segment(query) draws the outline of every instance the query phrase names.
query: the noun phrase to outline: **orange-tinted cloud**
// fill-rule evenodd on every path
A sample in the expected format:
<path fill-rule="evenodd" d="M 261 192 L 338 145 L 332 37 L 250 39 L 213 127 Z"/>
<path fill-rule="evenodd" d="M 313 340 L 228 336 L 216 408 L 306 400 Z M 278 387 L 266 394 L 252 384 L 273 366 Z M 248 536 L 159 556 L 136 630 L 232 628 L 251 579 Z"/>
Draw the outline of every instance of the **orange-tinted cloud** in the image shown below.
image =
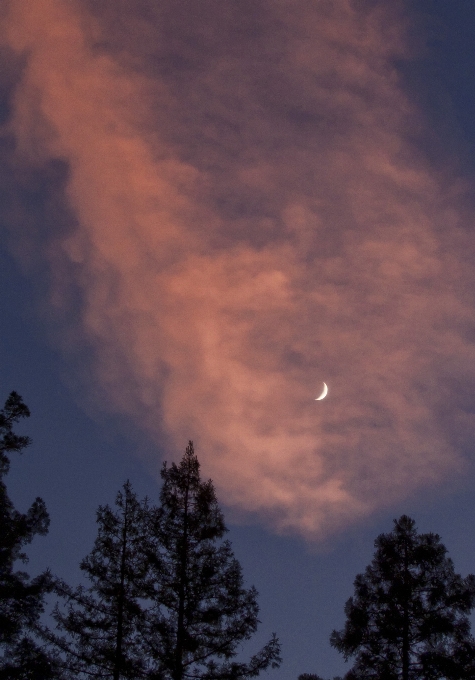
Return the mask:
<path fill-rule="evenodd" d="M 457 385 L 472 385 L 475 348 L 470 335 L 475 319 L 464 256 L 463 216 L 449 178 L 429 167 L 411 141 L 423 120 L 406 96 L 393 61 L 405 55 L 403 23 L 392 2 L 382 3 L 259 0 L 239 5 L 203 0 L 198 14 L 194 0 L 105 0 L 101 3 L 57 0 L 10 2 L 1 41 L 25 58 L 24 72 L 16 90 L 10 128 L 18 141 L 17 162 L 32 164 L 59 157 L 69 164 L 66 198 L 79 223 L 74 233 L 49 242 L 46 254 L 57 273 L 53 298 L 60 299 L 72 276 L 82 291 L 79 332 L 90 347 L 95 378 L 113 409 L 130 415 L 157 438 L 167 436 L 178 452 L 193 437 L 202 463 L 228 505 L 266 517 L 280 530 L 295 530 L 312 537 L 359 518 L 463 467 L 463 451 L 450 430 L 472 428 L 471 415 L 458 403 L 448 413 L 445 405 Z M 326 400 L 315 402 L 324 380 L 331 390 Z"/>

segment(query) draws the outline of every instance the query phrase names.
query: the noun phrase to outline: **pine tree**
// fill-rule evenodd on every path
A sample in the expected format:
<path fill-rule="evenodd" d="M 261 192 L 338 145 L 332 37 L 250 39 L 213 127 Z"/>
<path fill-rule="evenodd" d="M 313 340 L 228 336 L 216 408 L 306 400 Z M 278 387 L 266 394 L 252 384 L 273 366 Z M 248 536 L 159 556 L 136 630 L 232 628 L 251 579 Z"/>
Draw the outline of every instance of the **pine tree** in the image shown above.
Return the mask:
<path fill-rule="evenodd" d="M 233 661 L 239 645 L 256 631 L 258 608 L 256 590 L 244 588 L 240 565 L 233 555 L 229 542 L 221 540 L 226 530 L 211 481 L 203 483 L 200 479 L 198 462 L 190 442 L 182 462 L 162 469 L 163 486 L 159 506 L 150 507 L 147 501 L 138 501 L 128 482 L 117 498 L 118 511 L 114 512 L 107 506 L 99 508 L 98 517 L 99 532 L 93 550 L 80 566 L 90 583 L 89 587 L 70 588 L 64 581 L 57 581 L 56 589 L 65 604 L 56 607 L 54 614 L 61 634 L 49 634 L 49 641 L 59 650 L 65 670 L 77 677 L 97 677 L 110 679 L 183 680 L 191 677 L 204 680 L 241 680 L 256 676 L 265 668 L 278 666 L 280 647 L 275 636 L 247 663 Z"/>
<path fill-rule="evenodd" d="M 449 680 L 475 679 L 475 642 L 470 633 L 469 614 L 475 603 L 475 577 L 470 575 L 465 579 L 455 573 L 453 564 L 437 534 L 418 534 L 413 519 L 403 515 L 396 523 L 391 533 L 379 535 L 375 543 L 376 551 L 373 560 L 364 573 L 357 576 L 355 582 L 355 596 L 349 599 L 345 608 L 347 618 L 345 627 L 341 632 L 333 631 L 330 643 L 344 655 L 346 660 L 355 656 L 355 664 L 345 677 L 349 680 L 436 680 L 442 678 Z"/>
<path fill-rule="evenodd" d="M 15 434 L 14 425 L 24 418 L 29 417 L 30 413 L 20 396 L 12 391 L 0 413 L 0 649 L 4 652 L 0 659 L 0 678 L 23 678 L 39 678 L 43 679 L 57 677 L 51 660 L 42 648 L 36 637 L 37 625 L 44 608 L 44 597 L 50 586 L 50 579 L 48 571 L 31 580 L 26 572 L 14 570 L 17 561 L 28 562 L 23 548 L 31 542 L 35 535 L 44 535 L 48 532 L 49 519 L 45 504 L 41 498 L 37 498 L 26 513 L 18 512 L 9 497 L 4 479 L 10 469 L 10 453 L 20 453 L 31 443 L 28 437 Z"/>
<path fill-rule="evenodd" d="M 155 557 L 150 561 L 155 573 L 154 616 L 148 619 L 144 651 L 155 660 L 155 677 L 167 680 L 184 680 L 188 678 L 200 678 L 204 680 L 234 680 L 255 677 L 264 669 L 277 667 L 280 662 L 280 645 L 275 636 L 247 663 L 232 660 L 237 654 L 239 645 L 252 637 L 257 628 L 258 618 L 257 592 L 254 588 L 244 589 L 240 564 L 234 556 L 229 542 L 221 540 L 227 531 L 211 480 L 202 483 L 200 476 L 200 466 L 191 441 L 180 464 L 164 465 L 161 473 L 163 484 L 160 496 L 160 505 L 155 514 Z"/>
<path fill-rule="evenodd" d="M 55 606 L 54 617 L 63 636 L 50 636 L 50 640 L 61 652 L 64 667 L 79 677 L 98 678 L 142 678 L 147 676 L 146 661 L 143 657 L 140 642 L 140 630 L 144 623 L 145 610 L 144 603 L 152 590 L 148 578 L 148 566 L 144 557 L 148 539 L 150 514 L 147 500 L 138 501 L 128 481 L 116 498 L 117 511 L 113 511 L 108 505 L 100 506 L 97 514 L 98 534 L 92 551 L 81 563 L 80 568 L 90 582 L 88 587 L 80 586 L 72 590 L 64 581 L 56 581 L 56 590 L 65 604 Z"/>

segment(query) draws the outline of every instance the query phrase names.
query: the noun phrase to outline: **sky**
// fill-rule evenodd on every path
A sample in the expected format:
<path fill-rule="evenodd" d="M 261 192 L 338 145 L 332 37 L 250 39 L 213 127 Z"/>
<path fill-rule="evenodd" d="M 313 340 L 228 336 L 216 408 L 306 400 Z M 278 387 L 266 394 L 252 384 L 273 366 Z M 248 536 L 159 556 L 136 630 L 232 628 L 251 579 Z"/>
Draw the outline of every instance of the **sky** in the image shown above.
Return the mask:
<path fill-rule="evenodd" d="M 282 641 L 284 664 L 268 677 L 290 680 L 307 671 L 328 677 L 345 672 L 345 663 L 327 642 L 332 629 L 342 627 L 353 578 L 371 561 L 374 539 L 402 513 L 413 515 L 421 531 L 438 531 L 462 575 L 475 570 L 474 523 L 475 336 L 474 45 L 475 6 L 471 0 L 351 0 L 161 0 L 4 0 L 0 9 L 0 285 L 0 383 L 4 399 L 13 388 L 21 394 L 33 413 L 24 429 L 35 443 L 13 466 L 8 482 L 17 504 L 25 509 L 37 494 L 43 496 L 51 515 L 51 532 L 32 546 L 30 571 L 50 566 L 65 579 L 77 583 L 79 562 L 93 545 L 97 505 L 110 502 L 128 477 L 139 494 L 157 498 L 162 460 L 179 460 L 191 438 L 206 476 L 214 481 L 247 582 L 260 591 L 261 626 L 250 651 L 276 632 Z M 326 399 L 316 402 L 324 381 L 330 389 Z"/>

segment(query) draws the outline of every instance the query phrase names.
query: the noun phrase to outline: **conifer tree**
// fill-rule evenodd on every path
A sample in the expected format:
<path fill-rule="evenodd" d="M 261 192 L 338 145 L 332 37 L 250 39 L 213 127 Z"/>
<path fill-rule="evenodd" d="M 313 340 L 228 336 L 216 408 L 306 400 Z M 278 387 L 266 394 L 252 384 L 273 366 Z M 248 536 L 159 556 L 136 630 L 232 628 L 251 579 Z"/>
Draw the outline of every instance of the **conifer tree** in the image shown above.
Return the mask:
<path fill-rule="evenodd" d="M 56 581 L 56 591 L 61 597 L 64 604 L 55 608 L 54 616 L 62 635 L 49 636 L 50 641 L 60 650 L 65 668 L 76 676 L 92 678 L 144 678 L 147 674 L 147 663 L 142 654 L 140 642 L 140 630 L 144 623 L 144 601 L 152 591 L 148 579 L 148 567 L 144 558 L 149 532 L 149 511 L 147 499 L 139 502 L 128 481 L 116 498 L 116 512 L 108 506 L 100 506 L 97 513 L 98 533 L 92 552 L 81 562 L 80 567 L 89 582 L 89 587 L 80 586 L 74 589 L 70 587 L 63 581 Z"/>
<path fill-rule="evenodd" d="M 194 678 L 205 680 L 236 680 L 257 676 L 262 670 L 280 665 L 280 645 L 274 634 L 261 651 L 252 657 L 248 663 L 233 661 L 242 642 L 251 638 L 257 629 L 258 619 L 257 591 L 253 588 L 244 589 L 240 564 L 234 556 L 229 542 L 221 540 L 227 531 L 211 480 L 203 482 L 200 477 L 200 466 L 191 441 L 179 465 L 164 466 L 161 473 L 163 484 L 154 521 L 155 555 L 151 562 L 155 575 L 155 586 L 153 616 L 148 618 L 144 651 L 155 660 L 155 677 L 167 680 L 182 680 Z"/>
<path fill-rule="evenodd" d="M 64 668 L 72 675 L 82 678 L 165 680 L 241 680 L 257 676 L 261 670 L 280 665 L 280 646 L 275 636 L 247 663 L 233 661 L 242 642 L 249 639 L 256 630 L 258 609 L 256 590 L 244 588 L 240 565 L 233 555 L 229 542 L 221 540 L 226 530 L 211 481 L 201 482 L 198 463 L 191 441 L 181 462 L 162 469 L 163 485 L 158 506 L 150 507 L 147 501 L 138 501 L 128 482 L 117 498 L 118 511 L 114 512 L 107 506 L 99 508 L 98 517 L 99 532 L 93 550 L 80 566 L 91 585 L 73 589 L 59 579 L 55 588 L 65 603 L 55 609 L 54 616 L 61 634 L 49 634 L 49 640 L 60 652 Z"/>
<path fill-rule="evenodd" d="M 357 576 L 355 582 L 355 596 L 349 599 L 345 608 L 347 618 L 345 628 L 341 631 L 332 633 L 331 644 L 343 654 L 346 660 L 355 656 L 355 663 L 345 677 L 348 680 L 437 680 L 443 678 L 449 680 L 467 680 L 475 678 L 475 642 L 470 633 L 469 615 L 475 601 L 475 577 L 471 575 L 465 578 L 455 573 L 452 561 L 447 555 L 447 551 L 437 534 L 418 534 L 413 519 L 403 515 L 395 524 L 393 531 L 379 536 L 375 543 L 376 550 L 374 558 L 364 573 Z"/>
<path fill-rule="evenodd" d="M 16 570 L 16 562 L 28 562 L 23 548 L 31 542 L 35 535 L 44 535 L 48 532 L 49 519 L 45 504 L 41 498 L 37 498 L 25 514 L 16 510 L 8 494 L 4 479 L 10 469 L 10 453 L 21 453 L 30 443 L 30 438 L 18 435 L 14 431 L 14 427 L 21 419 L 29 417 L 30 411 L 16 392 L 11 392 L 0 414 L 0 652 L 0 679 L 27 678 L 45 679 L 57 676 L 52 660 L 45 652 L 36 637 L 37 624 L 44 607 L 44 596 L 50 586 L 50 578 L 47 571 L 31 580 L 26 572 Z"/>

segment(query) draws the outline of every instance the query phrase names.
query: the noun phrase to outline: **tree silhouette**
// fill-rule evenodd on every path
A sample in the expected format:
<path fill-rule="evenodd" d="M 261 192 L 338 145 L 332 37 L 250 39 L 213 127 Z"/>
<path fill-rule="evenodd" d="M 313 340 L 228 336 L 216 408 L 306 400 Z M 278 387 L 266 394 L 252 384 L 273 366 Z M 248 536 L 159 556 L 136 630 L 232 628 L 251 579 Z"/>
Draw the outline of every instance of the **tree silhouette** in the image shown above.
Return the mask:
<path fill-rule="evenodd" d="M 49 639 L 61 653 L 64 668 L 78 676 L 104 678 L 142 678 L 147 676 L 147 663 L 143 656 L 139 637 L 146 613 L 145 601 L 153 591 L 148 579 L 149 571 L 145 558 L 147 541 L 150 532 L 148 500 L 138 501 L 128 481 L 116 498 L 117 511 L 113 511 L 108 505 L 99 507 L 97 514 L 98 534 L 92 551 L 81 563 L 80 567 L 90 583 L 88 587 L 80 586 L 74 589 L 61 580 L 56 581 L 55 591 L 61 596 L 64 604 L 55 608 L 54 617 L 63 636 L 49 634 Z"/>
<path fill-rule="evenodd" d="M 257 594 L 254 588 L 244 589 L 240 565 L 233 555 L 229 541 L 220 541 L 226 530 L 211 481 L 201 482 L 198 463 L 191 441 L 182 462 L 162 469 L 163 485 L 158 506 L 150 507 L 147 500 L 138 501 L 129 482 L 117 496 L 115 513 L 109 506 L 99 508 L 97 519 L 99 528 L 93 551 L 80 565 L 91 585 L 74 588 L 57 579 L 56 591 L 62 598 L 62 605 L 56 605 L 54 615 L 60 634 L 45 631 L 45 635 L 59 652 L 65 670 L 76 677 L 121 678 L 156 680 L 182 680 L 189 678 L 208 680 L 241 680 L 257 676 L 261 670 L 279 665 L 280 646 L 275 636 L 247 663 L 232 661 L 238 651 L 238 646 L 256 631 L 258 622 Z"/>
<path fill-rule="evenodd" d="M 253 588 L 244 589 L 240 565 L 233 555 L 230 542 L 221 540 L 227 531 L 211 480 L 203 482 L 200 477 L 200 466 L 191 441 L 180 464 L 164 465 L 161 473 L 163 484 L 154 520 L 155 554 L 150 562 L 155 574 L 154 615 L 148 619 L 145 639 L 145 650 L 156 661 L 156 678 L 179 680 L 187 678 L 201 678 L 205 680 L 235 680 L 257 676 L 262 670 L 280 665 L 280 646 L 274 634 L 261 651 L 252 657 L 248 663 L 233 661 L 242 642 L 251 638 L 257 629 L 258 617 L 257 591 Z"/>
<path fill-rule="evenodd" d="M 45 678 L 57 677 L 51 660 L 36 639 L 37 624 L 44 607 L 44 596 L 50 586 L 49 573 L 44 573 L 31 580 L 26 572 L 14 570 L 18 561 L 27 563 L 27 557 L 23 549 L 37 534 L 44 535 L 48 532 L 49 518 L 42 498 L 37 498 L 26 513 L 20 513 L 14 506 L 8 494 L 4 479 L 10 469 L 10 453 L 20 453 L 31 443 L 29 437 L 17 435 L 13 428 L 21 419 L 29 417 L 30 413 L 22 398 L 15 392 L 11 392 L 0 414 L 0 648 L 4 654 L 0 657 L 0 678 Z"/>
<path fill-rule="evenodd" d="M 364 573 L 357 576 L 354 583 L 356 595 L 349 599 L 345 608 L 347 618 L 345 627 L 341 632 L 333 631 L 330 643 L 344 655 L 346 660 L 355 656 L 355 664 L 345 677 L 349 680 L 396 680 L 437 679 L 458 680 L 475 677 L 475 643 L 470 634 L 469 614 L 475 602 L 475 577 L 470 575 L 465 579 L 455 573 L 452 561 L 447 556 L 447 551 L 437 534 L 418 534 L 413 519 L 403 515 L 395 524 L 393 532 L 379 535 L 375 542 L 376 551 L 373 560 Z"/>

